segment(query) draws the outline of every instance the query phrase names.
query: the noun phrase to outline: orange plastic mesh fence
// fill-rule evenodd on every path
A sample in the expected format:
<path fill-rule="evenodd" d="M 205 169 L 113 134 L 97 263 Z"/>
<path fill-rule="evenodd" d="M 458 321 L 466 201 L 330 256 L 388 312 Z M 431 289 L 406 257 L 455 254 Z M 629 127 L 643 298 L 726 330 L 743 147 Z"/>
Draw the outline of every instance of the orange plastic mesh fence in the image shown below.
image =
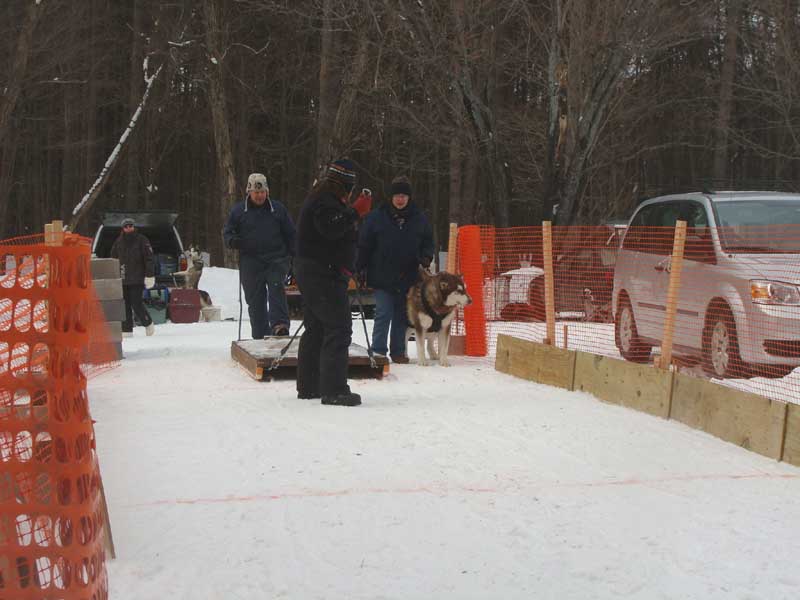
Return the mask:
<path fill-rule="evenodd" d="M 800 403 L 800 349 L 800 225 L 717 229 L 698 227 L 686 229 L 682 259 L 674 257 L 676 228 L 604 226 L 590 227 L 552 227 L 552 241 L 555 327 L 554 345 L 644 363 L 653 363 L 671 338 L 671 361 L 678 370 L 776 399 Z M 463 227 L 459 231 L 459 270 L 464 274 L 470 295 L 479 294 L 483 305 L 480 320 L 463 313 L 468 345 L 471 336 L 484 335 L 487 359 L 493 360 L 499 333 L 540 342 L 546 338 L 544 256 L 542 227 L 498 228 L 482 227 L 462 244 Z M 670 284 L 673 288 L 674 302 L 670 302 Z"/>
<path fill-rule="evenodd" d="M 67 234 L 59 246 L 45 245 L 41 235 L 0 242 L 0 598 L 27 599 L 73 599 L 100 600 L 108 597 L 103 544 L 104 513 L 101 505 L 99 468 L 87 395 L 87 376 L 114 364 L 115 352 L 91 283 L 89 239 Z"/>

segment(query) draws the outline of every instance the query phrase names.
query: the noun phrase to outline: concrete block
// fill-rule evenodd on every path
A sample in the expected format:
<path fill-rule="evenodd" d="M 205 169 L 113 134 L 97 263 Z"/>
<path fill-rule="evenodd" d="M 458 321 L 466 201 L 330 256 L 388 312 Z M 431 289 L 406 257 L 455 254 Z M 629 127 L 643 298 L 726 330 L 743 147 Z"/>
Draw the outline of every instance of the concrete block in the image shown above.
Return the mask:
<path fill-rule="evenodd" d="M 96 280 L 101 279 L 116 279 L 120 278 L 120 269 L 118 259 L 110 258 L 92 258 L 90 266 L 91 269 L 92 279 Z"/>
<path fill-rule="evenodd" d="M 106 321 L 123 321 L 125 318 L 125 305 L 123 299 L 116 299 L 112 300 L 103 300 L 99 302 L 103 311 Z"/>
<path fill-rule="evenodd" d="M 122 282 L 121 278 L 110 279 L 101 279 L 93 280 L 93 286 L 98 299 L 101 300 L 109 300 L 122 299 L 123 295 Z"/>

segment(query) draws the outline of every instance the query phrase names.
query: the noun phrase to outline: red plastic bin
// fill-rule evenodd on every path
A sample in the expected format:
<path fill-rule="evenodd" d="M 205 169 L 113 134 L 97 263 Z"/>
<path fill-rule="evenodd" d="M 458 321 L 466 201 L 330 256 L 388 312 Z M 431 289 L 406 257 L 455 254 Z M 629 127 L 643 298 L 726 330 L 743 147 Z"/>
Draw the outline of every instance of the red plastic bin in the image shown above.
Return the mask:
<path fill-rule="evenodd" d="M 199 321 L 201 312 L 201 306 L 200 295 L 198 291 L 193 289 L 172 289 L 168 305 L 168 315 L 170 320 L 174 323 L 194 323 Z"/>

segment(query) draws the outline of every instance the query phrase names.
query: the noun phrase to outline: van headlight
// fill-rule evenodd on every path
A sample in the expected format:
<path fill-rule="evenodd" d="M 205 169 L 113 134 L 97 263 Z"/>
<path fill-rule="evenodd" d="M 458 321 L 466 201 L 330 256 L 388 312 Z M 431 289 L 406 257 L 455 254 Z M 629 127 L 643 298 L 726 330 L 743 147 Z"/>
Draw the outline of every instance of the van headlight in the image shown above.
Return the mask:
<path fill-rule="evenodd" d="M 800 305 L 800 289 L 796 286 L 780 282 L 761 280 L 751 280 L 751 298 L 754 303 L 780 305 Z"/>

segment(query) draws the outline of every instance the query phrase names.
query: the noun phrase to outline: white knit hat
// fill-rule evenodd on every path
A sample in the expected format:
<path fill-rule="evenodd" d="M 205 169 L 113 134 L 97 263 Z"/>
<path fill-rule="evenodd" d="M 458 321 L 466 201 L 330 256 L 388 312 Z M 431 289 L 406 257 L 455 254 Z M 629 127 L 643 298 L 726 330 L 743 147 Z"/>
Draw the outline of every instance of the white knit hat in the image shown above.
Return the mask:
<path fill-rule="evenodd" d="M 265 175 L 260 173 L 253 173 L 249 175 L 247 183 L 246 190 L 248 192 L 255 190 L 259 191 L 262 190 L 269 190 L 267 180 Z"/>

